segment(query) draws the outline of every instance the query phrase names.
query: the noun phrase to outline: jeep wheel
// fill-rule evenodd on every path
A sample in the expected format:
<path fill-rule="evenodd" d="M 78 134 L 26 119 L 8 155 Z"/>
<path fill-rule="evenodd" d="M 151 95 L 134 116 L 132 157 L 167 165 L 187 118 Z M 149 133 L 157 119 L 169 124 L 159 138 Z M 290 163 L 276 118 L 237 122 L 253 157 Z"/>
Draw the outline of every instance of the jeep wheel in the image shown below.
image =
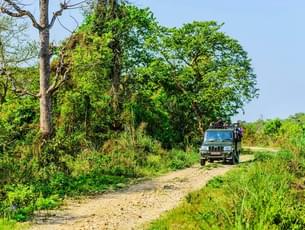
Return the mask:
<path fill-rule="evenodd" d="M 231 164 L 234 165 L 236 164 L 236 155 L 234 154 L 232 154 L 232 157 Z"/>
<path fill-rule="evenodd" d="M 203 166 L 206 164 L 206 160 L 205 159 L 201 159 L 200 161 L 200 165 Z"/>
<path fill-rule="evenodd" d="M 241 151 L 237 152 L 236 159 L 236 163 L 239 164 L 240 162 L 240 152 Z"/>

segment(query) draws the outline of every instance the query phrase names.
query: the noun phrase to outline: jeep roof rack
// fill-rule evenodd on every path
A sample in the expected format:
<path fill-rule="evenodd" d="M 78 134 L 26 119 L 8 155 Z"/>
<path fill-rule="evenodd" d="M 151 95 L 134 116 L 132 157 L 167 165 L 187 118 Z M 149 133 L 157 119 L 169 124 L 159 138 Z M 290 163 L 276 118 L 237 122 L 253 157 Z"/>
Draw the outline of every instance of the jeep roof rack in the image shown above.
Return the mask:
<path fill-rule="evenodd" d="M 234 129 L 239 127 L 239 124 L 237 123 L 232 123 L 228 124 L 223 122 L 212 122 L 209 127 L 209 128 L 220 129 L 227 129 L 229 128 Z"/>

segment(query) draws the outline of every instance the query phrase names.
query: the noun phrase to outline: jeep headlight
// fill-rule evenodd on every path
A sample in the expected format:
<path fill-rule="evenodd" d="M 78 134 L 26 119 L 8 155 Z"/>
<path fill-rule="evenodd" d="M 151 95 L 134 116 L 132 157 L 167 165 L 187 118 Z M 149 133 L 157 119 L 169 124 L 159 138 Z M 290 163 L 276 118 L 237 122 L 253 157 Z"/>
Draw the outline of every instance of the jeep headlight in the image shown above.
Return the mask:
<path fill-rule="evenodd" d="M 203 151 L 208 151 L 209 150 L 209 146 L 206 146 L 204 145 L 200 147 L 200 151 L 202 152 Z"/>
<path fill-rule="evenodd" d="M 232 146 L 224 146 L 223 150 L 224 148 L 224 151 L 232 151 L 233 147 L 232 149 Z"/>

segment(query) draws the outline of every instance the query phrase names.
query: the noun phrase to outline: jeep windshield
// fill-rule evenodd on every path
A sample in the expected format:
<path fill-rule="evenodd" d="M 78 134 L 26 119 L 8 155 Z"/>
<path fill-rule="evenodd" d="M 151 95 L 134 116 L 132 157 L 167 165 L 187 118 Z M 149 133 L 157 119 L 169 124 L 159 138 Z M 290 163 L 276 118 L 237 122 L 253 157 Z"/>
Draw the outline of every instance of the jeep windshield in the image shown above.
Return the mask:
<path fill-rule="evenodd" d="M 228 141 L 232 141 L 233 137 L 233 135 L 232 131 L 206 131 L 205 133 L 204 142 L 210 142 L 223 141 L 221 142 Z"/>

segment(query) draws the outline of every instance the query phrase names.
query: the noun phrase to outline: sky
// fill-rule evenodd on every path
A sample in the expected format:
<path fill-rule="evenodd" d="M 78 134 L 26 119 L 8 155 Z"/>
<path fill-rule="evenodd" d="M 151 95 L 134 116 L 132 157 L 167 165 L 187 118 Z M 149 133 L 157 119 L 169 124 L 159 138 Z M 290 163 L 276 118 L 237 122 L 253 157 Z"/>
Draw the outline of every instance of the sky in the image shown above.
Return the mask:
<path fill-rule="evenodd" d="M 256 120 L 262 118 L 266 119 L 275 117 L 284 118 L 298 112 L 305 112 L 305 60 L 304 56 L 305 52 L 305 15 L 304 11 L 305 7 L 305 0 L 299 0 L 200 0 L 132 0 L 133 3 L 141 7 L 149 7 L 155 15 L 157 19 L 162 25 L 174 27 L 178 27 L 188 22 L 214 20 L 225 24 L 221 30 L 239 41 L 252 60 L 252 64 L 257 77 L 258 85 L 260 96 L 248 104 L 245 108 L 245 113 L 241 113 L 234 118 L 249 121 Z"/>
<path fill-rule="evenodd" d="M 83 16 L 82 9 L 77 8 L 73 9 L 65 10 L 55 23 L 50 32 L 50 37 L 51 41 L 55 41 L 57 42 L 62 40 L 70 35 L 73 30 L 83 22 Z M 39 0 L 22 0 L 24 5 L 23 9 L 29 10 L 35 17 L 39 23 Z M 50 0 L 49 13 L 50 20 L 53 14 L 60 9 L 60 4 L 64 0 Z M 29 37 L 34 40 L 37 40 L 39 35 L 37 29 L 29 28 Z M 69 0 L 71 5 L 84 1 L 82 0 Z M 26 21 L 30 22 L 29 20 Z"/>
<path fill-rule="evenodd" d="M 305 97 L 304 93 L 305 83 L 305 60 L 304 56 L 305 52 L 305 15 L 304 11 L 305 7 L 305 0 L 299 0 L 198 0 L 128 0 L 132 3 L 142 8 L 149 7 L 161 25 L 172 27 L 178 27 L 186 23 L 194 21 L 200 21 L 215 20 L 220 23 L 225 23 L 221 30 L 239 41 L 252 60 L 252 64 L 257 77 L 258 85 L 260 96 L 245 106 L 244 113 L 241 112 L 235 119 L 250 121 L 256 120 L 261 118 L 265 119 L 278 117 L 283 118 L 298 112 L 305 112 Z M 81 23 L 82 19 L 81 13 L 76 11 L 69 11 L 62 16 L 61 20 L 64 25 L 71 30 L 77 26 L 74 19 L 70 18 L 73 16 Z M 62 39 L 70 33 L 57 23 L 51 34 L 51 38 Z M 55 10 L 60 0 L 53 0 L 51 10 Z M 37 36 L 33 31 L 32 36 Z"/>

